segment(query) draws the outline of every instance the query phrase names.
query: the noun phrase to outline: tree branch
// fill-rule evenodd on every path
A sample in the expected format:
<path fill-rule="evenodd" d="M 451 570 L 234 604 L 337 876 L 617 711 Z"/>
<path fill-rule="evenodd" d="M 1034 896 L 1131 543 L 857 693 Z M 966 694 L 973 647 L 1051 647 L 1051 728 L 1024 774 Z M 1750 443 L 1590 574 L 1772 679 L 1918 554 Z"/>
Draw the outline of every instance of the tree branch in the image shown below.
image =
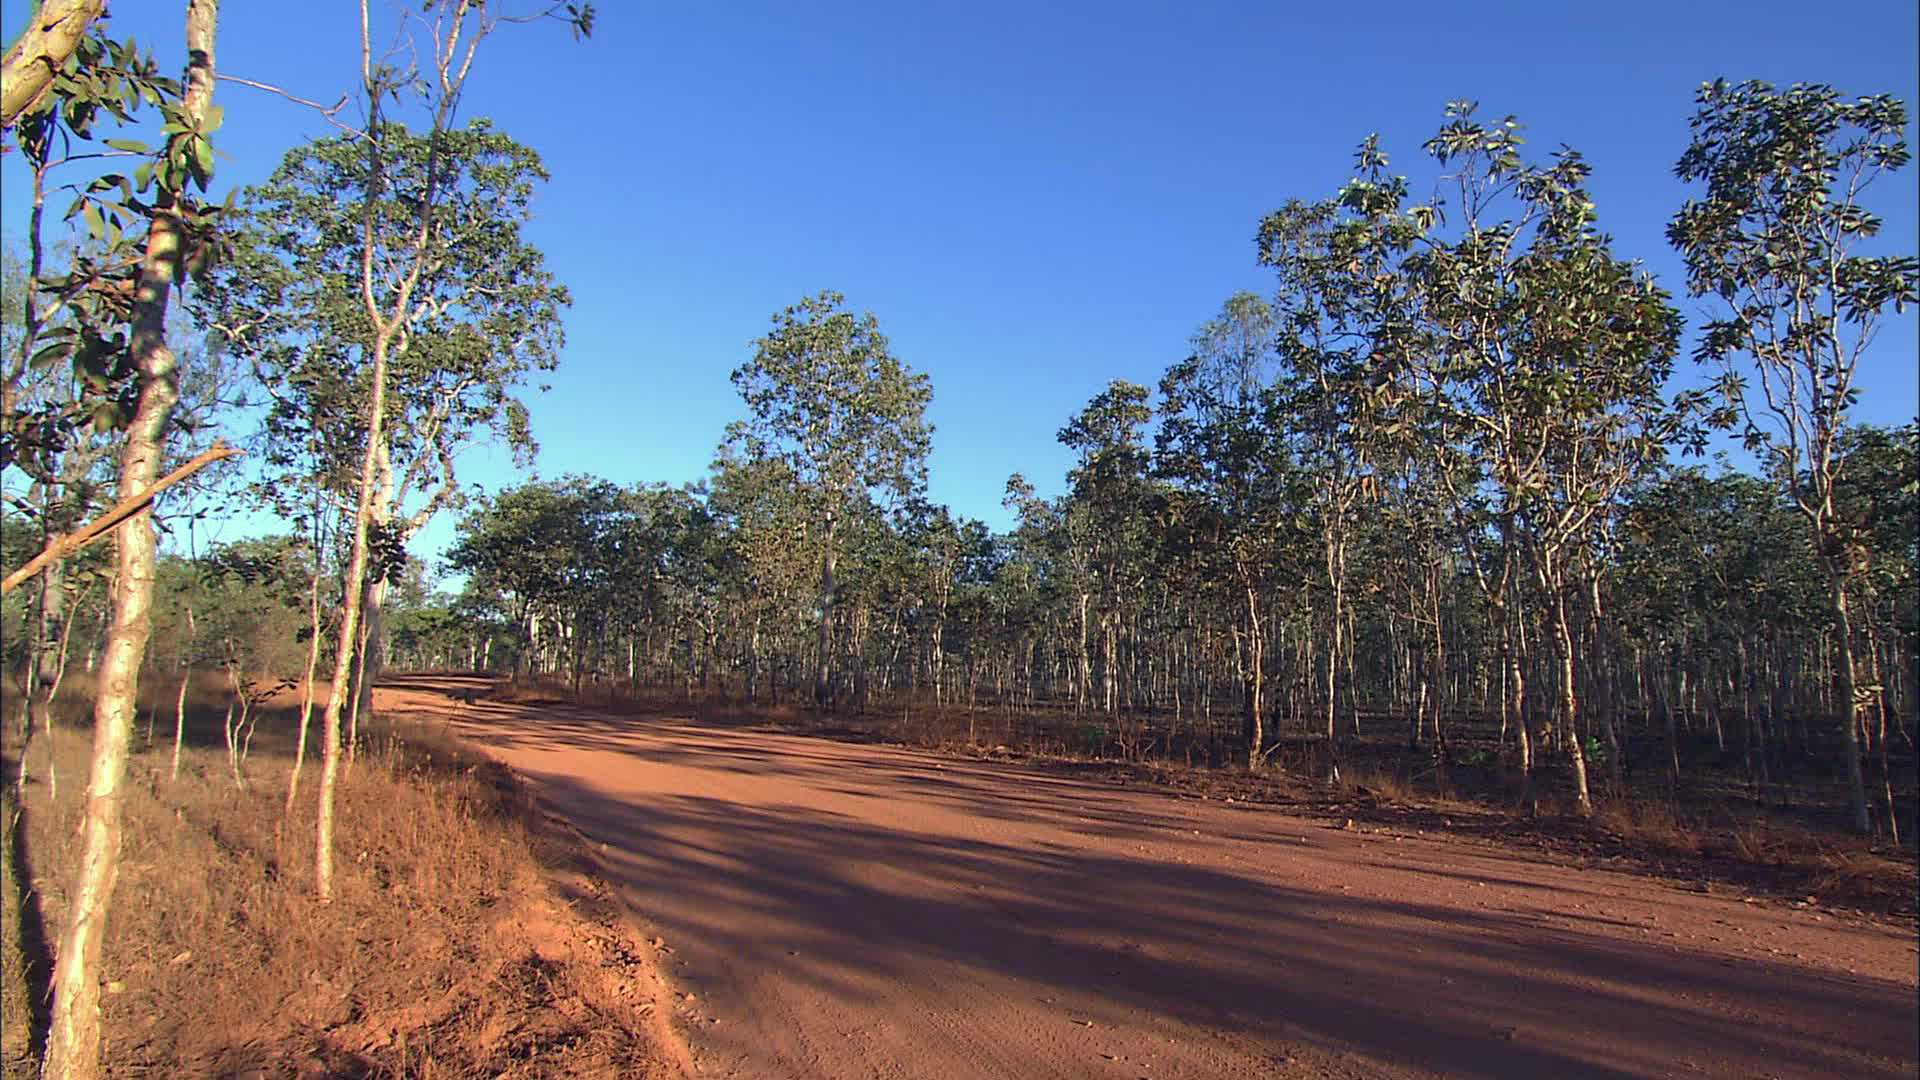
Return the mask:
<path fill-rule="evenodd" d="M 331 107 L 322 105 L 318 102 L 300 97 L 280 87 L 225 73 L 217 75 L 218 80 L 226 81 L 272 93 L 294 103 L 311 108 L 336 127 L 360 139 L 370 138 L 367 133 L 337 120 L 334 116 L 349 103 L 349 96 L 345 94 Z"/>
<path fill-rule="evenodd" d="M 53 541 L 38 555 L 0 582 L 0 595 L 10 592 L 52 564 L 72 556 L 90 546 L 123 522 L 148 508 L 160 492 L 186 479 L 214 462 L 241 455 L 242 451 L 217 441 L 214 446 L 154 483 L 152 487 L 140 493 L 123 499 L 102 516 L 83 528 Z"/>
<path fill-rule="evenodd" d="M 0 130 L 10 129 L 20 117 L 38 104 L 52 84 L 55 75 L 65 64 L 85 35 L 90 24 L 104 13 L 106 0 L 46 0 L 33 15 L 28 26 L 6 52 L 0 74 Z"/>

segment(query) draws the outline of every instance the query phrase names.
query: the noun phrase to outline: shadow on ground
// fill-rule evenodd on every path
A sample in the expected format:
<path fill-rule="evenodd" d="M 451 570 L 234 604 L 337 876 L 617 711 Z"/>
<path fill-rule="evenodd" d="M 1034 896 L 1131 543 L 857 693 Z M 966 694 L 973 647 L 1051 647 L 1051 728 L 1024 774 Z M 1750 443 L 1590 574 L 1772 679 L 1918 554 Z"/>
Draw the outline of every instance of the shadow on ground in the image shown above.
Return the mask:
<path fill-rule="evenodd" d="M 1411 893 L 1395 898 L 1348 896 L 1322 883 L 1289 885 L 1287 875 L 1128 857 L 1066 843 L 1036 846 L 913 832 L 802 805 L 757 806 L 684 794 L 631 802 L 564 775 L 534 775 L 545 798 L 591 838 L 609 843 L 602 858 L 642 911 L 679 912 L 676 929 L 745 968 L 779 968 L 832 999 L 860 999 L 879 980 L 911 986 L 930 967 L 1017 986 L 1038 1001 L 1092 991 L 1110 1014 L 1088 1020 L 1118 1027 L 1130 1013 L 1170 1017 L 1283 1059 L 1286 1046 L 1303 1044 L 1356 1063 L 1415 1063 L 1444 1075 L 1643 1076 L 1698 1070 L 1722 1075 L 1909 1076 L 1920 1055 L 1914 987 L 1621 935 L 1631 924 L 1577 911 L 1580 888 L 1560 889 L 1567 914 L 1550 921 L 1530 910 L 1475 910 Z M 479 700 L 459 707 L 461 733 L 502 750 L 587 749 L 751 777 L 777 777 L 844 793 L 930 801 L 1011 824 L 1048 826 L 1103 839 L 1163 840 L 1190 825 L 1173 799 L 1155 800 L 1055 772 L 892 749 L 863 758 L 851 776 L 845 750 L 779 737 L 777 754 L 735 726 L 725 740 L 691 721 L 619 719 L 572 707 L 542 708 L 534 719 L 515 706 Z M 1416 869 L 1414 873 L 1535 890 L 1522 857 L 1475 849 L 1469 859 L 1495 874 Z M 1252 810 L 1236 840 L 1315 846 L 1314 825 Z"/>

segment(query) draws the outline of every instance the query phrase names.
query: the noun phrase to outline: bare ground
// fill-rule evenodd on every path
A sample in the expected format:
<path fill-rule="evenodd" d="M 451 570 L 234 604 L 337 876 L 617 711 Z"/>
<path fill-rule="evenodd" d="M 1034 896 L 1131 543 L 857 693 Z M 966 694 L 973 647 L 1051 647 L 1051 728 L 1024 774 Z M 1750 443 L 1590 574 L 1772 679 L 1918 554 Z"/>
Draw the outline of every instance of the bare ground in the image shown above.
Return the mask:
<path fill-rule="evenodd" d="M 1294 815 L 1281 808 L 1120 787 L 1024 766 L 663 718 L 636 720 L 568 706 L 456 701 L 460 679 L 416 677 L 387 689 L 384 708 L 442 720 L 534 783 L 542 798 L 593 843 L 608 882 L 656 928 L 653 941 L 674 988 L 686 1060 L 703 1075 L 749 1077 L 1913 1076 L 1920 1060 L 1914 924 L 1758 899 L 1725 889 L 1697 892 L 1650 878 L 1397 827 Z"/>

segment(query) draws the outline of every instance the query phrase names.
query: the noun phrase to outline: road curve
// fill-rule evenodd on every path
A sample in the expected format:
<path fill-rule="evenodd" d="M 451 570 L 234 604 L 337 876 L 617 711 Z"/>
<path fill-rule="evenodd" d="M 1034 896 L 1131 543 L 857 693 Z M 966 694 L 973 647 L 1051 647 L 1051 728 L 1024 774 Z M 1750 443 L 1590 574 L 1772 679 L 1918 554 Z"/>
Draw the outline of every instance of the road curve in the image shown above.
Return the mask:
<path fill-rule="evenodd" d="M 567 706 L 453 705 L 445 685 L 414 677 L 383 691 L 384 708 L 449 717 L 463 735 L 531 780 L 546 800 L 597 845 L 615 886 L 666 938 L 665 972 L 684 995 L 681 1024 L 702 1076 L 751 1078 L 1596 1077 L 1912 1077 L 1920 1060 L 1915 939 L 1911 929 L 1682 890 L 1626 874 L 1553 865 L 1490 847 L 1380 831 L 1346 831 L 1274 810 L 1085 783 L 1008 765 L 681 720 L 617 718 Z"/>

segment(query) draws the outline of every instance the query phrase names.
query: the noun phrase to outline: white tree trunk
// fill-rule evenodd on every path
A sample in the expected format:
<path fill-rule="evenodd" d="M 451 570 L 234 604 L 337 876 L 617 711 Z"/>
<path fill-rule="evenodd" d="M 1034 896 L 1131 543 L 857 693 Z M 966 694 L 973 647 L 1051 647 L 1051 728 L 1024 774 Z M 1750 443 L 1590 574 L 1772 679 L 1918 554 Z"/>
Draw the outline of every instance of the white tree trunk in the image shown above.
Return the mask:
<path fill-rule="evenodd" d="M 123 789 L 140 673 L 150 635 L 156 542 L 150 506 L 115 528 L 117 573 L 111 596 L 112 617 L 96 692 L 95 737 L 82 833 L 82 852 L 69 893 L 69 905 L 52 983 L 53 1007 L 45 1073 L 63 1080 L 92 1080 L 101 1075 L 100 958 L 117 874 L 122 832 Z M 162 205 L 153 217 L 136 291 L 131 351 L 139 373 L 139 395 L 120 462 L 118 491 L 123 497 L 150 488 L 159 476 L 168 423 L 178 398 L 178 364 L 164 337 L 170 292 L 182 254 L 181 226 Z M 195 118 L 203 115 L 212 95 L 217 0 L 189 0 L 186 19 L 187 68 L 184 107 Z"/>

